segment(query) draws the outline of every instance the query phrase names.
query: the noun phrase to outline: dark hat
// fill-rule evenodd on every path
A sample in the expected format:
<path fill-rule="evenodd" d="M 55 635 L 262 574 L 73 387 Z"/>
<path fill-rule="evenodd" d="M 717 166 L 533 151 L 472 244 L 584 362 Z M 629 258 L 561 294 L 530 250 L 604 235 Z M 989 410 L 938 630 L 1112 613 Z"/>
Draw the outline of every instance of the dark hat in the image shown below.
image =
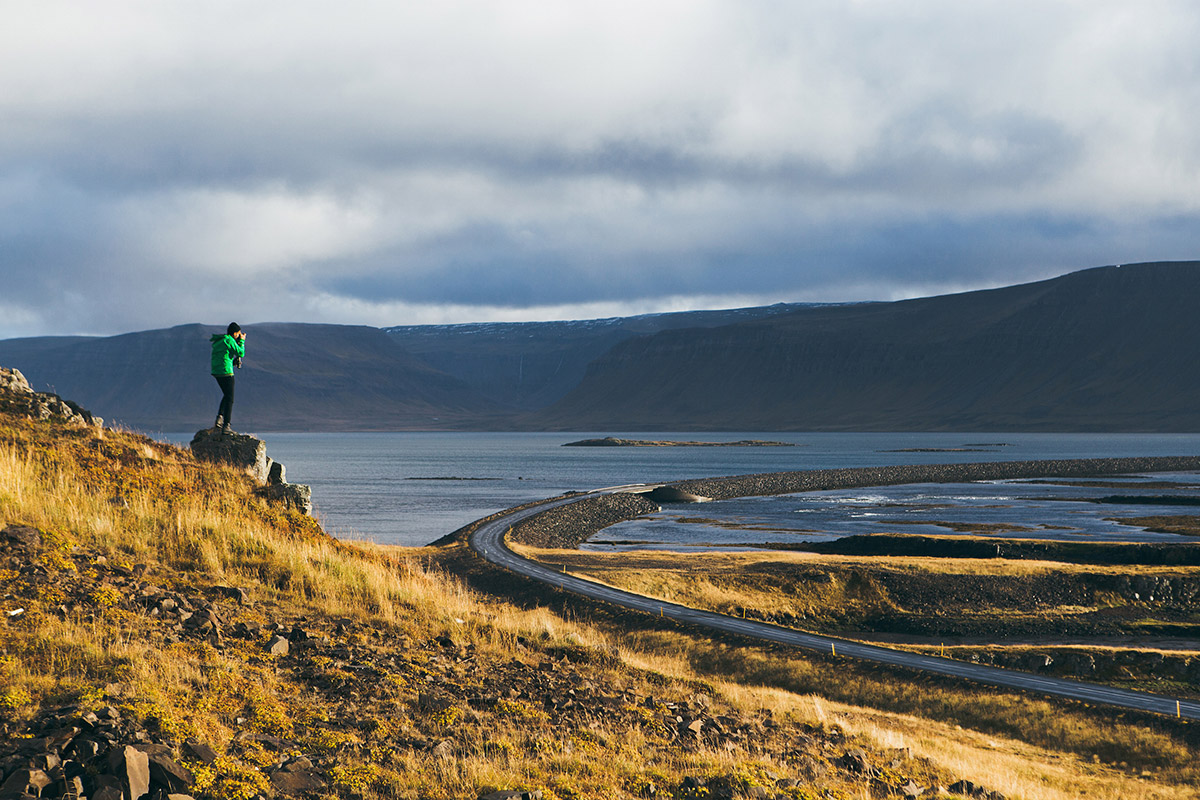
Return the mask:
<path fill-rule="evenodd" d="M 235 322 L 231 322 L 227 328 L 227 335 L 231 335 L 241 331 L 240 326 Z"/>

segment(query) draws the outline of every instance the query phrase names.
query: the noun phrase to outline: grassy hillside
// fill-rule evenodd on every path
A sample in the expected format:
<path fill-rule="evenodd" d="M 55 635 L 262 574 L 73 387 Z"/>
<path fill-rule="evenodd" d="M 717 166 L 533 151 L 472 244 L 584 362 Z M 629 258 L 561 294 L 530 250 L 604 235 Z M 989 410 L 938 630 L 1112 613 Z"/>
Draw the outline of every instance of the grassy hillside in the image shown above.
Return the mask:
<path fill-rule="evenodd" d="M 88 731 L 101 750 L 79 779 L 96 782 L 125 744 L 169 759 L 187 772 L 190 783 L 178 792 L 202 799 L 295 796 L 354 798 L 459 798 L 517 789 L 549 798 L 676 797 L 867 798 L 922 791 L 921 796 L 1078 797 L 1194 797 L 1193 752 L 1180 728 L 1145 720 L 1090 722 L 1085 715 L 1064 718 L 1125 741 L 1120 753 L 1155 753 L 1122 765 L 1019 736 L 973 729 L 935 713 L 864 707 L 854 702 L 843 675 L 860 681 L 863 699 L 894 677 L 791 652 L 735 647 L 643 620 L 589 613 L 587 619 L 478 593 L 444 571 L 449 564 L 480 577 L 485 568 L 457 547 L 408 550 L 334 541 L 314 521 L 268 504 L 245 474 L 196 462 L 186 452 L 128 433 L 0 413 L 0 770 L 7 779 L 39 756 L 63 729 Z M 1057 708 L 1038 701 L 1029 722 L 1036 727 Z M 984 703 L 1022 701 L 979 695 Z M 822 697 L 825 682 L 839 698 Z"/>

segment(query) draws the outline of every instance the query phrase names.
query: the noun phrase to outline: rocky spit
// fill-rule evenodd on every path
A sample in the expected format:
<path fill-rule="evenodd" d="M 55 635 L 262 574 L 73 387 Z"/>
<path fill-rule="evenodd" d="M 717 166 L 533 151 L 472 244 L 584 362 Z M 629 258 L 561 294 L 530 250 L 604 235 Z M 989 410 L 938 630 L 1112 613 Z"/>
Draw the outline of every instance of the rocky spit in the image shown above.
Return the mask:
<path fill-rule="evenodd" d="M 987 480 L 1040 478 L 1078 478 L 1134 473 L 1200 470 L 1200 456 L 1045 460 L 872 467 L 769 473 L 680 481 L 669 485 L 681 495 L 715 499 L 786 494 L 801 492 L 918 483 L 954 483 Z M 574 549 L 605 527 L 661 509 L 643 494 L 625 493 L 594 497 L 544 512 L 516 526 L 511 534 L 514 541 L 539 547 Z"/>
<path fill-rule="evenodd" d="M 517 542 L 543 548 L 558 549 L 574 549 L 596 532 L 616 523 L 661 510 L 659 505 L 640 494 L 618 493 L 586 498 L 576 502 L 538 514 L 516 525 L 509 535 Z"/>
<path fill-rule="evenodd" d="M 683 481 L 672 484 L 683 491 L 716 499 L 784 494 L 811 491 L 918 483 L 952 483 L 985 480 L 1018 479 L 1043 477 L 1064 478 L 1152 472 L 1200 470 L 1200 456 L 1181 457 L 1143 457 L 986 462 L 962 464 L 910 465 L 773 473 Z"/>
<path fill-rule="evenodd" d="M 603 437 L 569 442 L 561 445 L 567 447 L 793 447 L 798 445 L 791 443 L 777 441 L 757 440 L 719 441 L 714 442 L 690 440 L 655 440 L 627 439 L 615 437 Z"/>

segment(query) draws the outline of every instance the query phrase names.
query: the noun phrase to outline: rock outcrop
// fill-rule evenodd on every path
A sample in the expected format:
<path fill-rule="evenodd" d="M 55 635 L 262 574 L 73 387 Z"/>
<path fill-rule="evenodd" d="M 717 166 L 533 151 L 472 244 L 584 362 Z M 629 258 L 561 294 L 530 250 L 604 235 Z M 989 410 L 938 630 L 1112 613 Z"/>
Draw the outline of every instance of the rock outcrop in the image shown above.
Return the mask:
<path fill-rule="evenodd" d="M 266 452 L 266 442 L 250 435 L 222 431 L 216 427 L 196 432 L 190 444 L 191 451 L 197 459 L 214 463 L 220 463 L 245 469 L 253 476 L 258 483 L 265 484 L 270 474 L 270 464 Z"/>
<path fill-rule="evenodd" d="M 61 419 L 69 423 L 102 427 L 103 419 L 93 415 L 86 409 L 71 401 L 65 400 L 55 394 L 35 391 L 21 372 L 15 369 L 0 367 L 0 410 L 37 419 Z"/>
<path fill-rule="evenodd" d="M 311 488 L 307 485 L 287 483 L 285 466 L 267 457 L 266 442 L 251 435 L 223 431 L 217 428 L 198 430 L 189 445 L 193 454 L 198 460 L 229 465 L 246 470 L 259 483 L 263 485 L 263 492 L 268 498 L 309 516 L 312 511 Z"/>

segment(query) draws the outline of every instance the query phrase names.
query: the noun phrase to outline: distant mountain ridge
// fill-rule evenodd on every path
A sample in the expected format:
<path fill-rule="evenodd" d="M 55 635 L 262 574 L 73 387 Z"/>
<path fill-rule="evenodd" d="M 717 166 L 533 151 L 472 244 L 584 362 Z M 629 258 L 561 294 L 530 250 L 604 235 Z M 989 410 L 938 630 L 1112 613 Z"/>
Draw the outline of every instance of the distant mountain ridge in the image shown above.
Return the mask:
<path fill-rule="evenodd" d="M 513 414 L 553 403 L 578 383 L 588 362 L 615 343 L 637 335 L 686 326 L 717 325 L 784 312 L 804 306 L 783 304 L 771 307 L 674 313 L 580 321 L 414 326 L 381 329 L 364 326 L 275 323 L 247 325 L 248 355 L 238 377 L 234 411 L 234 427 L 250 430 L 401 430 L 506 429 L 518 424 Z M 52 391 L 98 409 L 112 421 L 142 430 L 189 431 L 213 423 L 220 394 L 209 372 L 209 336 L 225 326 L 190 324 L 108 337 L 37 337 L 0 340 L 0 365 L 19 368 L 38 389 Z"/>
<path fill-rule="evenodd" d="M 244 368 L 237 372 L 233 427 L 244 430 L 363 430 L 451 428 L 465 419 L 487 419 L 501 409 L 457 380 L 408 355 L 379 329 L 362 326 L 273 323 L 247 326 L 247 355 Z M 221 393 L 209 374 L 210 334 L 224 331 L 224 327 L 189 324 L 174 328 L 98 338 L 54 337 L 0 340 L 0 363 L 20 369 L 34 385 L 103 409 L 110 420 L 143 430 L 189 431 L 212 424 Z"/>
<path fill-rule="evenodd" d="M 579 387 L 537 417 L 537 426 L 550 429 L 621 430 L 703 429 L 740 430 L 1200 431 L 1200 381 L 1195 353 L 1200 336 L 1200 262 L 1169 262 L 1089 269 L 1049 280 L 998 289 L 896 302 L 807 309 L 710 330 L 665 332 L 620 344 L 592 363 Z"/>
<path fill-rule="evenodd" d="M 768 306 L 725 310 L 664 313 L 574 321 L 398 326 L 383 328 L 407 351 L 434 368 L 458 378 L 501 405 L 518 410 L 538 410 L 562 398 L 581 381 L 589 363 L 623 340 L 664 331 L 685 328 L 709 328 L 772 316 L 820 304 L 779 304 Z"/>
<path fill-rule="evenodd" d="M 1167 262 L 1097 268 L 1018 286 L 887 303 L 776 306 L 567 322 L 371 327 L 288 323 L 249 325 L 247 366 L 239 373 L 234 424 L 245 430 L 564 430 L 596 432 L 714 430 L 1200 431 L 1200 378 L 1194 353 L 1200 340 L 1200 262 Z M 57 392 L 116 422 L 144 430 L 189 431 L 212 423 L 220 393 L 208 373 L 209 335 L 222 327 L 193 324 L 110 337 L 46 337 L 0 340 L 0 365 L 19 368 L 37 389 Z"/>

